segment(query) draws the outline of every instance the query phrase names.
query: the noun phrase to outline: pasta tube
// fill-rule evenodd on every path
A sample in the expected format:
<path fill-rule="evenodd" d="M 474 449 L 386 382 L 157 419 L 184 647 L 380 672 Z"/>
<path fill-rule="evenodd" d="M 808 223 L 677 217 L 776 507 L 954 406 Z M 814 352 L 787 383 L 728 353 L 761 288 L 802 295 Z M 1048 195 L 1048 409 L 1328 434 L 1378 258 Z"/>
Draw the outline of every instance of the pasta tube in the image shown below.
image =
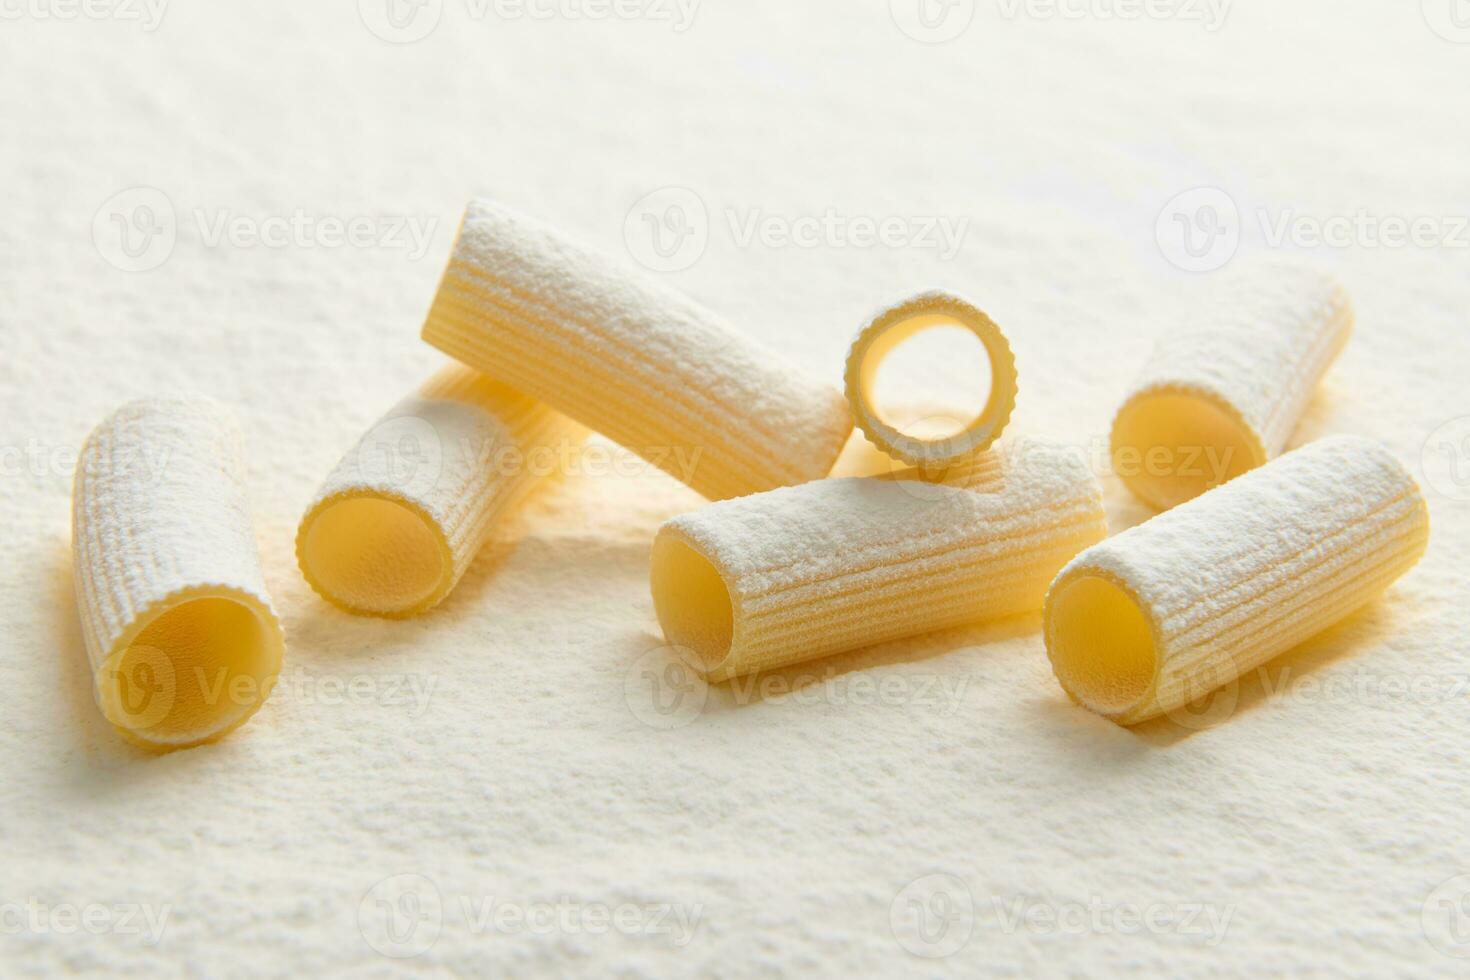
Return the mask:
<path fill-rule="evenodd" d="M 267 698 L 280 671 L 285 639 L 264 584 L 240 475 L 239 432 L 224 408 L 206 400 L 152 399 L 129 403 L 99 425 L 89 437 L 78 459 L 73 494 L 73 550 L 77 598 L 84 639 L 93 672 L 95 698 L 105 717 L 126 737 L 148 745 L 175 748 L 211 741 L 245 722 Z"/>
<path fill-rule="evenodd" d="M 317 593 L 348 613 L 396 618 L 414 616 L 432 609 L 453 589 L 487 539 L 496 520 L 556 464 L 535 457 L 581 442 L 582 429 L 534 400 L 460 365 L 444 369 L 387 413 L 338 464 L 307 511 L 297 532 L 296 553 L 304 577 Z"/>
<path fill-rule="evenodd" d="M 539 399 L 628 448 L 711 499 L 733 497 L 820 478 L 829 472 L 853 425 L 840 391 L 814 380 L 687 299 L 614 264 L 548 228 L 483 200 L 469 204 L 450 260 L 423 329 L 424 339 L 448 354 Z"/>
<path fill-rule="evenodd" d="M 1113 422 L 1110 445 L 1115 471 L 1138 497 L 1160 510 L 1176 506 L 1281 454 L 1318 384 L 1349 339 L 1354 317 L 1347 291 L 1333 277 L 1295 260 L 1277 260 L 1247 265 L 1228 277 L 1194 323 L 1163 338 Z"/>
<path fill-rule="evenodd" d="M 1064 689 L 1083 706 L 1125 725 L 1140 722 L 1192 702 L 1327 628 L 1384 590 L 1419 560 L 1428 545 L 1428 513 L 1424 498 L 1409 472 L 1380 445 L 1358 437 L 1335 436 L 1314 443 L 1081 553 L 1061 572 L 1048 595 L 1044 617 L 1046 644 L 1054 672 Z"/>
<path fill-rule="evenodd" d="M 657 614 L 668 642 L 694 651 L 711 682 L 876 643 L 976 621 L 1039 610 L 1048 581 L 1068 559 L 1107 533 L 1100 487 L 1083 459 L 1059 447 L 1019 442 L 976 455 L 954 466 L 943 483 L 923 482 L 912 469 L 889 477 L 832 479 L 714 504 L 667 522 L 658 532 L 653 549 L 651 587 Z"/>
<path fill-rule="evenodd" d="M 849 352 L 845 372 L 846 395 L 855 421 L 869 440 L 891 456 L 913 466 L 935 467 L 988 448 L 1000 435 L 1009 421 L 1017 397 L 1017 373 L 1011 347 L 993 320 L 969 302 L 946 292 L 926 292 L 881 311 L 860 331 Z M 874 403 L 873 390 L 878 370 L 885 358 L 903 343 L 927 329 L 957 324 L 973 333 L 984 345 L 990 364 L 990 388 L 984 408 L 962 430 L 942 438 L 927 438 L 903 431 L 886 421 Z"/>

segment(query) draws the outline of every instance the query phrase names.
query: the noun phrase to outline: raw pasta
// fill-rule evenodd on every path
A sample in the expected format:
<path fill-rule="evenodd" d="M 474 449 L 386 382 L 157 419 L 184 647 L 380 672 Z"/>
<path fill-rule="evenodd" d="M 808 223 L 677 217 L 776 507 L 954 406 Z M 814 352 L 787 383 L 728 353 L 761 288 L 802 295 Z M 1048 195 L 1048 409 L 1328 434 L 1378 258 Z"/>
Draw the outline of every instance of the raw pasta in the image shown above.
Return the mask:
<path fill-rule="evenodd" d="M 423 329 L 423 339 L 463 362 L 517 387 L 616 441 L 711 499 L 733 497 L 826 476 L 850 433 L 853 424 L 841 392 L 810 377 L 689 300 L 566 239 L 545 226 L 482 200 L 469 204 L 451 259 Z"/>
<path fill-rule="evenodd" d="M 152 399 L 129 403 L 98 426 L 88 439 L 78 459 L 73 494 L 73 550 L 78 607 L 93 674 L 95 699 L 106 718 L 125 736 L 151 746 L 176 748 L 214 740 L 248 720 L 269 695 L 280 670 L 285 640 L 264 584 L 240 477 L 239 432 L 224 408 L 208 400 Z"/>
<path fill-rule="evenodd" d="M 1111 438 L 1114 469 L 1139 498 L 1159 509 L 1173 507 L 1274 458 L 1284 449 L 1317 386 L 1351 335 L 1354 311 L 1345 288 L 1330 275 L 1294 259 L 1260 259 L 1228 274 L 1192 322 L 1165 335 L 1115 418 Z"/>
<path fill-rule="evenodd" d="M 1009 421 L 1017 397 L 1017 373 L 1011 348 L 995 322 L 970 302 L 949 293 L 937 291 L 920 294 L 879 312 L 859 333 L 849 351 L 845 373 L 846 396 L 857 424 L 870 441 L 893 457 L 914 466 L 933 467 L 988 448 L 1000 435 Z M 903 431 L 886 420 L 874 403 L 873 390 L 879 367 L 895 349 L 924 330 L 953 324 L 971 331 L 983 344 L 989 360 L 990 385 L 986 403 L 978 415 L 959 431 L 937 439 Z"/>
<path fill-rule="evenodd" d="M 651 584 L 657 614 L 668 642 L 693 650 L 711 682 L 959 624 L 1039 610 L 1050 577 L 1071 557 L 1107 533 L 1099 485 L 1081 455 L 1051 445 L 1018 442 L 997 447 L 956 464 L 941 483 L 921 480 L 913 469 L 889 477 L 830 479 L 715 504 L 665 523 L 654 544 Z"/>
<path fill-rule="evenodd" d="M 1061 572 L 1048 595 L 1044 619 L 1046 643 L 1053 669 L 1064 689 L 1083 706 L 1125 725 L 1139 722 L 1194 701 L 1330 626 L 1387 588 L 1418 561 L 1428 545 L 1428 511 L 1420 490 L 1405 468 L 1381 446 L 1360 437 L 1334 436 L 1309 445 L 1081 553 Z"/>
<path fill-rule="evenodd" d="M 349 613 L 397 618 L 422 614 L 437 605 L 453 589 L 483 545 L 498 518 L 582 440 L 581 428 L 525 395 L 460 365 L 446 367 L 385 415 L 339 463 L 304 516 L 297 535 L 297 559 L 305 579 L 327 600 Z"/>

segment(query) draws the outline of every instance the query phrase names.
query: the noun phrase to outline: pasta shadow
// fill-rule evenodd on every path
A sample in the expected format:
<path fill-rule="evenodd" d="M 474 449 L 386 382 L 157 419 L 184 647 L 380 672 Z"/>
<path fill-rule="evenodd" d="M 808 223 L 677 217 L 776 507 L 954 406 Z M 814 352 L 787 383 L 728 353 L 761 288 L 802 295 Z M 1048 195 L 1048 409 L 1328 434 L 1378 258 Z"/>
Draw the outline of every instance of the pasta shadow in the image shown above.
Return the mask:
<path fill-rule="evenodd" d="M 711 685 L 709 690 L 721 709 L 737 710 L 759 704 L 769 699 L 786 699 L 847 675 L 889 666 L 917 664 L 950 656 L 966 648 L 983 647 L 1034 634 L 1040 630 L 1040 614 L 1030 613 L 980 624 L 943 630 L 871 646 L 742 676 Z"/>
<path fill-rule="evenodd" d="M 1242 716 L 1276 704 L 1289 711 L 1293 700 L 1307 700 L 1302 691 L 1319 689 L 1320 684 L 1303 684 L 1304 679 L 1320 683 L 1331 669 L 1354 659 L 1362 650 L 1383 644 L 1392 636 L 1403 631 L 1402 619 L 1410 614 L 1411 598 L 1400 590 L 1378 598 L 1327 629 L 1255 670 L 1249 671 L 1237 681 L 1187 707 L 1128 729 L 1141 741 L 1157 747 L 1170 747 L 1205 731 L 1232 723 Z"/>

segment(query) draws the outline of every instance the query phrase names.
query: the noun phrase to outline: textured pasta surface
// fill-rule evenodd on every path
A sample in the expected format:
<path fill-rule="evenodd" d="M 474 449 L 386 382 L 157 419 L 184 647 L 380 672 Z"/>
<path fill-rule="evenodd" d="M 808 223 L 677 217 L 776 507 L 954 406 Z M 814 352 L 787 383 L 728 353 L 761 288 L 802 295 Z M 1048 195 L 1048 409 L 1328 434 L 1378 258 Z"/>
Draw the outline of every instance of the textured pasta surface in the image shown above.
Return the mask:
<path fill-rule="evenodd" d="M 818 381 L 684 297 L 567 239 L 548 227 L 482 200 L 468 206 L 455 247 L 423 329 L 424 339 L 455 358 L 529 394 L 630 449 L 711 499 L 724 499 L 826 476 L 853 427 L 846 403 L 836 388 Z"/>
<path fill-rule="evenodd" d="M 1425 499 L 1408 471 L 1382 447 L 1358 436 L 1334 436 L 1311 444 L 1085 551 L 1066 566 L 1048 593 L 1044 621 L 1048 654 L 1061 685 L 1082 705 L 1123 724 L 1136 723 L 1186 705 L 1320 632 L 1373 598 L 1418 562 L 1428 544 L 1429 520 Z"/>
<path fill-rule="evenodd" d="M 656 611 L 668 642 L 693 650 L 711 682 L 941 628 L 1039 610 L 1049 580 L 1066 561 L 1107 533 L 1098 483 L 1080 455 L 1044 443 L 1007 443 L 957 463 L 941 482 L 920 479 L 914 469 L 887 477 L 830 479 L 715 504 L 665 523 L 655 539 L 651 582 Z"/>
<path fill-rule="evenodd" d="M 248 508 L 240 482 L 240 435 L 230 415 L 213 401 L 155 399 L 129 403 L 106 420 L 89 436 L 77 462 L 73 499 L 73 548 L 77 601 L 98 704 L 107 719 L 128 738 L 157 747 L 185 747 L 218 738 L 246 721 L 267 698 L 279 673 L 285 641 L 263 581 Z"/>
<path fill-rule="evenodd" d="M 940 290 L 921 294 L 878 312 L 860 331 L 850 349 L 845 368 L 846 396 L 856 423 L 869 440 L 890 455 L 910 465 L 928 467 L 947 463 L 987 448 L 1003 433 L 1014 408 L 1018 387 L 1015 359 L 1007 340 L 992 319 L 967 300 Z M 971 332 L 983 345 L 989 361 L 989 390 L 982 410 L 959 431 L 936 438 L 902 430 L 886 419 L 874 399 L 874 384 L 881 364 L 894 350 L 920 333 L 941 326 L 959 326 Z"/>
<path fill-rule="evenodd" d="M 299 527 L 296 544 L 298 564 L 311 587 L 333 604 L 353 614 L 400 618 L 424 613 L 442 601 L 458 582 L 490 534 L 496 519 L 557 466 L 565 451 L 578 445 L 586 431 L 533 399 L 464 366 L 449 365 L 389 411 L 338 464 L 307 511 Z"/>
<path fill-rule="evenodd" d="M 1272 459 L 1282 452 L 1320 381 L 1349 339 L 1354 317 L 1348 292 L 1334 277 L 1298 260 L 1275 257 L 1246 263 L 1224 277 L 1191 321 L 1163 337 L 1113 422 L 1111 441 L 1114 469 L 1138 497 L 1160 510 L 1175 506 Z"/>

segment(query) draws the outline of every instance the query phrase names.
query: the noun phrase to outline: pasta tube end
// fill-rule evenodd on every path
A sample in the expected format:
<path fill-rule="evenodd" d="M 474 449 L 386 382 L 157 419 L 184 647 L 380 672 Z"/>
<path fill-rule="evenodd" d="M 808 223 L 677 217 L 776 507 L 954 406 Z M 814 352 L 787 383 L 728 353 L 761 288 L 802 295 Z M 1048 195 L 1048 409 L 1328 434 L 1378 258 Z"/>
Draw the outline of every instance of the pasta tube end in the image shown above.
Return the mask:
<path fill-rule="evenodd" d="M 703 553 L 693 541 L 667 526 L 656 537 L 651 564 L 651 590 L 658 619 L 668 643 L 693 651 L 708 681 L 726 680 L 735 675 L 727 666 L 734 645 L 736 616 L 731 592 L 717 564 Z"/>
<path fill-rule="evenodd" d="M 918 295 L 881 311 L 859 332 L 850 349 L 845 368 L 846 395 L 856 423 L 869 440 L 891 456 L 912 466 L 929 467 L 949 462 L 983 451 L 995 442 L 1007 426 L 1016 403 L 1018 384 L 1014 355 L 1003 333 L 991 318 L 968 301 L 940 290 Z M 883 414 L 873 395 L 880 365 L 900 346 L 922 332 L 944 326 L 959 326 L 971 332 L 983 344 L 989 363 L 989 391 L 985 403 L 977 415 L 955 433 L 931 439 L 920 433 L 903 431 Z"/>
<path fill-rule="evenodd" d="M 1123 724 L 1142 719 L 1134 715 L 1148 702 L 1156 683 L 1159 663 L 1155 628 L 1146 609 L 1120 579 L 1097 568 L 1079 567 L 1060 576 L 1046 598 L 1044 617 L 1047 650 L 1055 675 L 1068 695 L 1085 708 Z"/>
<path fill-rule="evenodd" d="M 350 614 L 405 619 L 421 614 L 436 606 L 456 583 L 453 551 L 438 523 L 416 503 L 378 491 L 358 489 L 324 498 L 311 509 L 301 523 L 296 542 L 297 561 L 307 583 L 327 601 Z"/>
<path fill-rule="evenodd" d="M 1114 470 L 1135 495 L 1158 510 L 1168 510 L 1265 463 L 1269 457 L 1259 435 L 1229 403 L 1206 389 L 1173 386 L 1141 390 L 1125 403 L 1115 418 L 1111 435 L 1111 453 Z"/>
<path fill-rule="evenodd" d="M 94 678 L 96 699 L 104 715 L 121 733 L 137 743 L 158 748 L 184 748 L 216 740 L 246 722 L 267 699 L 279 675 L 284 649 L 284 633 L 269 604 L 247 591 L 218 585 L 187 588 L 144 610 L 104 658 Z"/>

